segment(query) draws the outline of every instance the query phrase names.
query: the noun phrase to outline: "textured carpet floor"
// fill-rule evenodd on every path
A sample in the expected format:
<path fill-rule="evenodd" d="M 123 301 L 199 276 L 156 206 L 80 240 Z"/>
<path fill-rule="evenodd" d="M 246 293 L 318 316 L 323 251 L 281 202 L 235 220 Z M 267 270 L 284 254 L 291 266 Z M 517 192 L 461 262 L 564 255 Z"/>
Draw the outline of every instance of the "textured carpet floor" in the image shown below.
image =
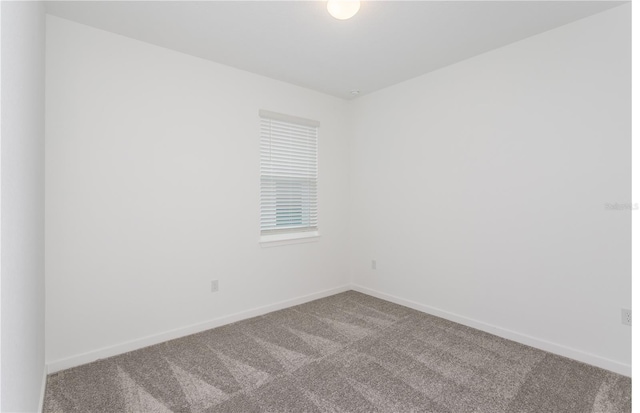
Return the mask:
<path fill-rule="evenodd" d="M 48 377 L 44 412 L 149 412 L 453 412 L 530 412 L 541 413 L 562 412 L 631 412 L 631 379 L 610 372 L 538 350 L 473 329 L 362 294 L 351 291 L 298 306 L 53 374 Z"/>

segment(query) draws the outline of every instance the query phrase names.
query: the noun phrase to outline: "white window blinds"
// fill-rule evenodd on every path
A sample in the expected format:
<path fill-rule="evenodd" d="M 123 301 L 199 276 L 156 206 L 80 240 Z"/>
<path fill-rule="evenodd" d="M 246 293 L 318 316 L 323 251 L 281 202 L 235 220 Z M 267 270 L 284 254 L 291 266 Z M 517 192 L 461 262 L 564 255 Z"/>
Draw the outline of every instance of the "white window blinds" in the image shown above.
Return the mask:
<path fill-rule="evenodd" d="M 316 231 L 318 214 L 317 207 L 317 144 L 319 123 L 317 122 L 261 110 L 260 115 L 260 173 L 261 181 L 260 204 L 260 225 L 261 235 L 310 231 Z"/>

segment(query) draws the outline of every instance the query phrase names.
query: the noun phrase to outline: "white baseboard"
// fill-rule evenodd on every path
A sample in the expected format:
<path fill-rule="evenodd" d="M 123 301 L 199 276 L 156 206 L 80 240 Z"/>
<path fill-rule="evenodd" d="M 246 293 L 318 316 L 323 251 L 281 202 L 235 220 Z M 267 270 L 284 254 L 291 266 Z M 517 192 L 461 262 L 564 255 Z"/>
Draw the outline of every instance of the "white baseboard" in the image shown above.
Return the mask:
<path fill-rule="evenodd" d="M 41 387 L 40 396 L 38 407 L 38 412 L 41 413 L 44 411 L 44 401 L 46 386 L 48 371 L 48 370 L 46 363 L 43 367 L 43 374 Z"/>
<path fill-rule="evenodd" d="M 388 294 L 355 284 L 351 284 L 351 289 L 365 294 L 401 305 L 442 318 L 487 332 L 491 334 L 562 356 L 611 371 L 631 378 L 631 365 L 622 363 L 562 345 L 537 338 L 500 327 L 477 320 L 462 316 L 440 309 Z"/>
<path fill-rule="evenodd" d="M 40 411 L 42 411 L 47 374 L 89 363 L 101 359 L 114 356 L 189 335 L 297 305 L 350 290 L 356 291 L 471 327 L 514 341 L 533 347 L 631 377 L 631 365 L 622 363 L 562 345 L 537 338 L 433 307 L 381 292 L 355 284 L 351 284 L 252 309 L 184 327 L 99 349 L 74 356 L 49 362 L 45 367 L 40 404 Z"/>
<path fill-rule="evenodd" d="M 52 361 L 47 364 L 48 372 L 52 373 L 92 362 L 97 360 L 114 356 L 189 335 L 268 313 L 347 291 L 351 289 L 350 284 L 339 287 L 322 291 L 264 306 L 221 317 L 208 321 L 187 326 L 107 347 L 80 354 L 67 358 Z"/>

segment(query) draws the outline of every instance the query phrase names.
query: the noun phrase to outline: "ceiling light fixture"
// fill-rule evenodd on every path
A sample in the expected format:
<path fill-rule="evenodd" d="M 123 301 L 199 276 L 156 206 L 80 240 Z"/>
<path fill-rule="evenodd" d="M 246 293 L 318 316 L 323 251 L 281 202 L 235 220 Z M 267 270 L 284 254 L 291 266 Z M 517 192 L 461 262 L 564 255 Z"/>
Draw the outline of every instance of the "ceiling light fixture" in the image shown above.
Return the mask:
<path fill-rule="evenodd" d="M 360 7 L 360 0 L 327 0 L 327 9 L 330 14 L 335 18 L 340 20 L 344 20 L 348 19 L 352 17 L 359 11 Z"/>

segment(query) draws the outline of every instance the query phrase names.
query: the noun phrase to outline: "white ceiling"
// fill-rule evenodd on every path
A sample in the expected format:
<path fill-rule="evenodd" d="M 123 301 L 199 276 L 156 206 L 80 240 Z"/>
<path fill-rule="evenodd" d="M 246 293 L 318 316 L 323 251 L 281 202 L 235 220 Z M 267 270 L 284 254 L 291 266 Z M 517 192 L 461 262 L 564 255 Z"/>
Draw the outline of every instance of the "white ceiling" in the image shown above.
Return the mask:
<path fill-rule="evenodd" d="M 423 74 L 479 54 L 625 3 L 613 1 L 364 1 L 358 14 L 350 20 L 340 21 L 328 15 L 325 1 L 213 1 L 209 2 L 129 1 L 110 2 L 82 1 L 47 2 L 47 10 L 50 14 L 143 41 L 350 100 L 352 90 L 361 90 L 360 96 Z"/>

